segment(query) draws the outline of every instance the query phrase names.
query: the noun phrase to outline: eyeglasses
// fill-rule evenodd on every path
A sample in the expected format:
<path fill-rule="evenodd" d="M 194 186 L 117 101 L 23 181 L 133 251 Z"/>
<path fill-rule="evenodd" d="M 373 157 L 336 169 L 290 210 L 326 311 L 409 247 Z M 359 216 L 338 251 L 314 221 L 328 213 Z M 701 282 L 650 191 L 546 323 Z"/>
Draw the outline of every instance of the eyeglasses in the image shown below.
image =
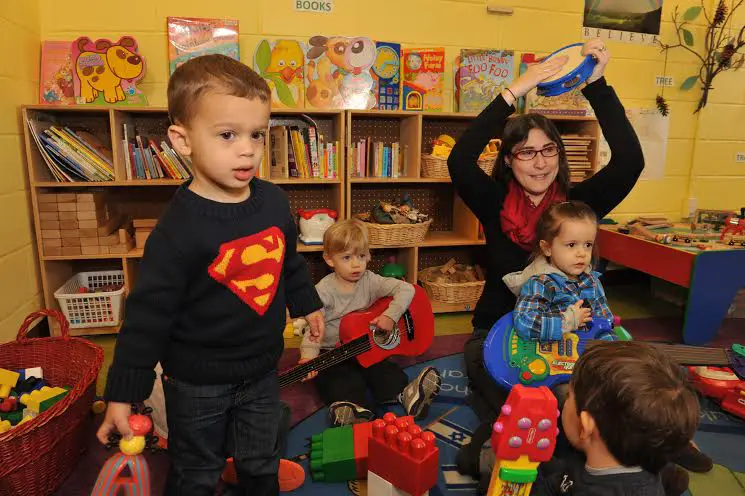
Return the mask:
<path fill-rule="evenodd" d="M 521 160 L 526 161 L 534 159 L 539 152 L 545 158 L 557 156 L 559 152 L 559 148 L 556 144 L 552 144 L 541 149 L 542 150 L 525 149 L 512 154 L 514 158 Z"/>

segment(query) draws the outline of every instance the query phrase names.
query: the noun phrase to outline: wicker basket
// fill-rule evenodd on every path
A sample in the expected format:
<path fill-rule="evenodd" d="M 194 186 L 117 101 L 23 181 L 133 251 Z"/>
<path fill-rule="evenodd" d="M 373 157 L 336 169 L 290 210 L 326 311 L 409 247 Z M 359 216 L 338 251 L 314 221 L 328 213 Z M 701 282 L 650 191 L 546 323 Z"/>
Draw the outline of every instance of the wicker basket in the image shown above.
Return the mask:
<path fill-rule="evenodd" d="M 422 177 L 433 178 L 444 178 L 449 177 L 449 173 L 446 158 L 437 157 L 429 154 L 423 154 L 422 157 L 421 167 Z"/>
<path fill-rule="evenodd" d="M 420 271 L 418 275 L 419 280 L 429 295 L 430 299 L 444 303 L 449 303 L 453 304 L 460 303 L 476 303 L 483 292 L 485 281 L 480 281 L 456 283 L 428 282 L 428 277 L 431 272 L 440 268 L 438 267 L 429 267 Z"/>
<path fill-rule="evenodd" d="M 91 406 L 95 397 L 95 383 L 103 361 L 103 352 L 101 348 L 82 338 L 70 337 L 68 322 L 60 311 L 42 310 L 28 316 L 20 328 L 16 340 L 0 345 L 0 366 L 12 370 L 36 367 L 42 367 L 45 380 L 55 386 L 73 386 L 64 398 L 32 420 L 17 426 L 0 435 L 0 493 L 4 496 L 44 496 L 52 494 L 69 475 L 77 464 L 86 444 L 86 423 L 91 420 Z M 54 317 L 61 323 L 61 337 L 26 339 L 32 323 L 42 316 Z"/>
<path fill-rule="evenodd" d="M 477 161 L 478 165 L 487 175 L 491 176 L 495 166 L 497 156 L 492 157 L 494 158 L 480 159 Z"/>
<path fill-rule="evenodd" d="M 432 222 L 431 219 L 425 222 L 413 224 L 382 224 L 366 222 L 366 226 L 369 234 L 369 244 L 375 246 L 388 246 L 417 245 L 423 241 Z"/>

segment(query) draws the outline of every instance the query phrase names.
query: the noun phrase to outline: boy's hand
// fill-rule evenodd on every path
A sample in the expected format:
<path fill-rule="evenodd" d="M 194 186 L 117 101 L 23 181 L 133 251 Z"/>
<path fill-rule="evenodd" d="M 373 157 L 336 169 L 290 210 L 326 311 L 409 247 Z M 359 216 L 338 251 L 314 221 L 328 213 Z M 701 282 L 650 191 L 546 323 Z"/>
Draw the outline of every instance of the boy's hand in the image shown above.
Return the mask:
<path fill-rule="evenodd" d="M 311 380 L 317 376 L 319 372 L 315 371 L 312 371 L 308 373 L 307 377 L 301 380 L 301 382 L 305 382 L 306 381 Z M 309 361 L 313 359 L 307 358 L 300 358 L 299 362 L 298 360 L 298 365 L 300 365 Z"/>
<path fill-rule="evenodd" d="M 394 329 L 395 323 L 391 318 L 385 315 L 380 315 L 373 320 L 369 323 L 380 329 L 390 332 Z"/>
<path fill-rule="evenodd" d="M 312 342 L 320 343 L 323 338 L 325 328 L 325 324 L 323 315 L 320 311 L 316 311 L 304 317 L 308 323 L 310 330 L 309 340 Z"/>
<path fill-rule="evenodd" d="M 579 300 L 571 307 L 574 313 L 580 326 L 592 321 L 592 317 L 591 310 L 588 308 L 582 307 L 584 300 Z"/>
<path fill-rule="evenodd" d="M 105 445 L 109 442 L 109 435 L 116 431 L 123 436 L 123 438 L 129 440 L 132 436 L 132 432 L 128 421 L 131 414 L 131 407 L 129 403 L 109 402 L 103 422 L 97 432 L 97 437 L 100 442 Z"/>

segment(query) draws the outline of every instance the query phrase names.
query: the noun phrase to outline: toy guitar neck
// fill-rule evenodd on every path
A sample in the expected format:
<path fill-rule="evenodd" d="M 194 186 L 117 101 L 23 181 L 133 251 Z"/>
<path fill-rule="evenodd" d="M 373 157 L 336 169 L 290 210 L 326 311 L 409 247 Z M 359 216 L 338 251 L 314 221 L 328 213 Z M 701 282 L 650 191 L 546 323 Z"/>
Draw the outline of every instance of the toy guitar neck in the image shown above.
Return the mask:
<path fill-rule="evenodd" d="M 351 313 L 341 319 L 340 328 L 341 345 L 307 362 L 292 368 L 279 376 L 280 389 L 305 379 L 310 372 L 321 371 L 355 357 L 363 367 L 368 367 L 390 356 L 399 355 L 416 356 L 425 352 L 431 344 L 434 336 L 434 317 L 430 303 L 425 291 L 419 286 L 414 286 L 415 294 L 409 307 L 396 324 L 394 330 L 388 333 L 371 326 L 370 322 L 388 308 L 391 298 L 384 298 L 379 300 L 366 310 Z"/>

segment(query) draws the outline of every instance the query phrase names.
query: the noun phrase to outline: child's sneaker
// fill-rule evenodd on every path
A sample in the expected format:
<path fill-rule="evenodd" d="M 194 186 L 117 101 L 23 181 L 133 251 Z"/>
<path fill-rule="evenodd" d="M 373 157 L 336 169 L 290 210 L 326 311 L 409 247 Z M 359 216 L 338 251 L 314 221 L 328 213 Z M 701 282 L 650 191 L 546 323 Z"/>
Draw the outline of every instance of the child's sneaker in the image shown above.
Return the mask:
<path fill-rule="evenodd" d="M 419 420 L 426 417 L 430 405 L 439 392 L 441 385 L 441 376 L 437 369 L 430 366 L 425 368 L 419 373 L 417 377 L 408 384 L 400 395 L 399 400 L 408 414 Z"/>
<path fill-rule="evenodd" d="M 354 403 L 346 401 L 339 401 L 332 403 L 329 407 L 329 416 L 331 421 L 334 426 L 341 426 L 359 423 L 363 423 L 372 420 L 374 414 L 369 410 L 359 406 Z"/>

